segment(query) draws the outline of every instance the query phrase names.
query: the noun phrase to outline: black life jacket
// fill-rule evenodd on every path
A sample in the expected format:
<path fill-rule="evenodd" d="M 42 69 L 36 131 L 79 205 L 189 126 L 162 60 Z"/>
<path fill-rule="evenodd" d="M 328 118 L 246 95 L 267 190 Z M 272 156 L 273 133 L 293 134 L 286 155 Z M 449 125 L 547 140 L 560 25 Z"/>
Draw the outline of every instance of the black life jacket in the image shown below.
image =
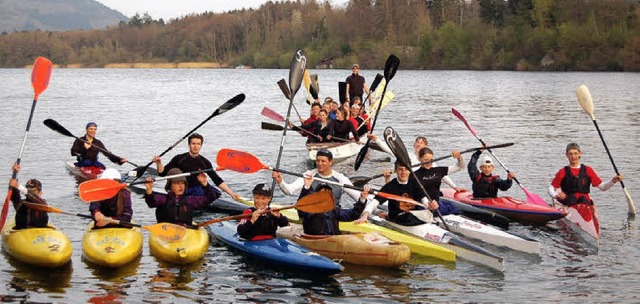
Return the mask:
<path fill-rule="evenodd" d="M 473 196 L 477 198 L 492 198 L 497 197 L 498 190 L 497 185 L 497 180 L 500 176 L 486 176 L 480 172 L 477 177 L 475 181 L 472 186 Z"/>
<path fill-rule="evenodd" d="M 24 204 L 20 204 L 20 207 L 17 209 L 15 217 L 16 224 L 14 229 L 22 229 L 30 227 L 47 227 L 48 221 L 48 213 L 46 212 L 33 209 L 29 208 Z M 37 203 L 39 202 L 34 202 L 28 199 L 20 201 L 22 202 Z"/>
<path fill-rule="evenodd" d="M 157 222 L 166 222 L 188 226 L 191 226 L 193 221 L 193 207 L 187 203 L 183 195 L 177 202 L 175 198 L 169 201 L 165 204 L 161 206 L 156 208 L 156 216 Z"/>
<path fill-rule="evenodd" d="M 586 167 L 583 165 L 581 165 L 578 175 L 576 176 L 573 175 L 569 166 L 564 167 L 565 172 L 565 176 L 561 183 L 561 189 L 564 193 L 568 195 L 576 193 L 589 193 L 590 191 L 591 180 L 590 179 L 586 172 Z"/>

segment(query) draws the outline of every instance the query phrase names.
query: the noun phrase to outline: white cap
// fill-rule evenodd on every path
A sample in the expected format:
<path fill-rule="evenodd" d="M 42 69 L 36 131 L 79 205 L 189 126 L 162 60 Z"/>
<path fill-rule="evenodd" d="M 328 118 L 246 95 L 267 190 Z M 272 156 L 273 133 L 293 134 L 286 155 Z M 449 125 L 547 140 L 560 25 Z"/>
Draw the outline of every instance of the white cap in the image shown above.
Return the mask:
<path fill-rule="evenodd" d="M 482 163 L 481 161 L 480 166 L 489 165 L 493 166 L 494 165 L 491 158 L 489 156 L 485 156 L 482 160 Z"/>
<path fill-rule="evenodd" d="M 112 168 L 108 168 L 103 171 L 103 172 L 99 177 L 99 178 L 104 179 L 115 179 L 120 180 L 121 178 L 121 174 L 116 169 Z"/>

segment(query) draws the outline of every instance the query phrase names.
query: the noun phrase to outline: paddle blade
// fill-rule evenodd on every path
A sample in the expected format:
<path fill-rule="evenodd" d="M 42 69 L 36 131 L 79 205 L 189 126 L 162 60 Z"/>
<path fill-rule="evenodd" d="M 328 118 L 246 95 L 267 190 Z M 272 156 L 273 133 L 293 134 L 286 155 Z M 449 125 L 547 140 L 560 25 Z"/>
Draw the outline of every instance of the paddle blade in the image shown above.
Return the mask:
<path fill-rule="evenodd" d="M 0 216 L 0 232 L 4 227 L 8 214 L 10 202 L 12 194 L 12 187 L 9 187 L 9 189 L 4 203 L 2 209 Z"/>
<path fill-rule="evenodd" d="M 47 119 L 43 122 L 45 126 L 46 126 L 54 131 L 55 131 L 65 136 L 66 136 L 74 138 L 76 137 L 69 131 L 61 125 L 56 121 L 52 119 Z"/>
<path fill-rule="evenodd" d="M 399 64 L 400 63 L 399 58 L 392 54 L 388 58 L 385 64 L 384 73 L 384 77 L 387 82 L 393 78 L 398 68 Z"/>
<path fill-rule="evenodd" d="M 454 115 L 455 116 L 464 123 L 466 127 L 470 130 L 473 135 L 477 137 L 477 135 L 475 131 L 470 125 L 460 112 L 459 112 L 454 108 L 452 108 L 452 112 Z"/>
<path fill-rule="evenodd" d="M 360 167 L 365 158 L 367 153 L 368 153 L 369 143 L 370 139 L 368 139 L 367 142 L 361 149 L 357 155 L 355 161 L 354 166 L 354 170 L 357 171 Z"/>
<path fill-rule="evenodd" d="M 141 226 L 145 229 L 158 238 L 168 242 L 174 242 L 179 241 L 183 239 L 186 233 L 186 228 L 182 226 L 170 223 L 158 223 L 153 225 Z"/>
<path fill-rule="evenodd" d="M 525 193 L 527 198 L 527 202 L 533 204 L 539 205 L 541 206 L 548 207 L 549 205 L 543 198 L 534 193 L 532 193 L 527 190 L 523 188 L 523 190 Z"/>
<path fill-rule="evenodd" d="M 340 103 L 344 103 L 346 100 L 346 82 L 339 82 L 338 85 L 339 95 L 339 99 Z"/>
<path fill-rule="evenodd" d="M 400 202 L 405 202 L 410 203 L 416 205 L 422 206 L 424 205 L 410 198 L 392 194 L 383 192 L 376 192 L 375 195 L 388 199 L 393 200 Z"/>
<path fill-rule="evenodd" d="M 306 90 L 311 94 L 311 82 L 310 75 L 307 68 L 306 70 L 305 68 L 303 76 L 303 83 Z"/>
<path fill-rule="evenodd" d="M 321 191 L 319 192 L 315 192 L 307 195 L 298 200 L 294 206 L 298 210 L 309 213 L 320 213 L 327 212 L 335 208 L 335 203 L 334 196 L 328 191 Z"/>
<path fill-rule="evenodd" d="M 122 184 L 118 182 L 111 179 L 96 179 L 92 180 L 86 181 L 80 184 L 78 188 L 78 191 L 80 199 L 85 202 L 91 202 L 103 200 L 111 198 L 118 194 L 119 191 L 127 186 L 127 184 Z"/>
<path fill-rule="evenodd" d="M 628 205 L 628 218 L 635 218 L 636 214 L 636 208 L 630 195 L 626 187 L 623 187 L 623 192 L 626 198 Z"/>
<path fill-rule="evenodd" d="M 360 176 L 351 176 L 353 177 L 349 177 L 349 179 L 355 187 L 359 187 L 360 188 L 364 186 L 370 181 L 374 178 L 370 177 Z"/>
<path fill-rule="evenodd" d="M 283 122 L 285 121 L 285 118 L 281 115 L 273 110 L 267 107 L 263 107 L 262 112 L 261 110 L 261 115 L 267 117 L 276 121 Z"/>
<path fill-rule="evenodd" d="M 289 89 L 291 93 L 291 100 L 300 88 L 302 83 L 303 78 L 306 67 L 306 60 L 307 62 L 306 52 L 303 50 L 297 50 L 294 54 L 290 65 L 289 74 Z"/>
<path fill-rule="evenodd" d="M 241 93 L 226 102 L 217 109 L 210 117 L 213 117 L 224 113 L 234 108 L 240 104 L 244 101 L 246 97 L 244 93 Z"/>
<path fill-rule="evenodd" d="M 594 110 L 594 106 L 592 98 L 590 93 L 586 85 L 583 84 L 577 89 L 576 94 L 577 99 L 580 105 L 585 112 L 590 116 L 592 120 L 595 120 Z"/>
<path fill-rule="evenodd" d="M 253 155 L 249 153 L 237 150 L 229 149 L 224 148 L 220 150 L 217 155 L 216 161 L 219 166 L 225 169 L 231 170 L 236 172 L 245 173 L 253 173 L 259 171 L 263 169 L 269 169 L 271 168 L 261 163 L 259 159 Z"/>
<path fill-rule="evenodd" d="M 311 90 L 310 92 L 314 99 L 318 99 L 319 94 L 319 90 L 318 75 L 316 74 L 312 74 L 311 76 L 310 74 L 311 82 Z"/>
<path fill-rule="evenodd" d="M 387 144 L 397 159 L 408 168 L 411 168 L 411 161 L 409 155 L 403 142 L 398 134 L 391 127 L 387 127 L 384 132 L 383 135 Z"/>
<path fill-rule="evenodd" d="M 269 130 L 280 131 L 284 130 L 284 127 L 282 126 L 266 122 L 261 122 L 261 128 L 265 130 Z"/>
<path fill-rule="evenodd" d="M 378 73 L 375 77 L 374 81 L 372 83 L 370 88 L 370 92 L 371 92 L 375 91 L 382 80 L 384 76 Z"/>
<path fill-rule="evenodd" d="M 32 70 L 31 79 L 32 86 L 34 90 L 34 100 L 37 100 L 39 96 L 48 86 L 50 80 L 52 68 L 52 62 L 48 59 L 44 57 L 37 57 Z"/>
<path fill-rule="evenodd" d="M 291 99 L 291 93 L 289 88 L 285 80 L 283 79 L 282 79 L 277 82 L 277 83 L 282 92 L 288 101 L 289 100 Z"/>

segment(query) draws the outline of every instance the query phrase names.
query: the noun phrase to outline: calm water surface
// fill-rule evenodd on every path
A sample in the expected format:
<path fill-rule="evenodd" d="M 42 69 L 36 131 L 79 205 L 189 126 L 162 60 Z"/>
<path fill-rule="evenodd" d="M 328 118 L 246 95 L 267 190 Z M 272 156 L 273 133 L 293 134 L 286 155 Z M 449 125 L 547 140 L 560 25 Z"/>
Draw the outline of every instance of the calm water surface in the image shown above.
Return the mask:
<path fill-rule="evenodd" d="M 627 219 L 626 199 L 618 185 L 608 191 L 593 194 L 600 211 L 602 236 L 600 252 L 594 252 L 558 226 L 538 228 L 512 225 L 514 231 L 537 239 L 543 244 L 540 256 L 485 246 L 506 258 L 506 272 L 500 273 L 463 261 L 447 265 L 415 255 L 407 266 L 394 270 L 347 266 L 344 272 L 329 278 L 308 278 L 252 262 L 214 242 L 202 262 L 181 268 L 159 262 L 145 249 L 139 261 L 117 270 L 98 269 L 81 260 L 81 237 L 87 220 L 53 213 L 49 218 L 66 232 L 75 247 L 71 265 L 63 269 L 40 270 L 17 263 L 2 253 L 0 260 L 0 296 L 4 301 L 69 302 L 223 302 L 253 301 L 266 302 L 490 302 L 640 302 L 638 289 L 640 245 L 637 221 Z M 613 177 L 613 170 L 590 119 L 580 108 L 573 93 L 581 83 L 588 84 L 595 101 L 597 119 L 632 197 L 640 202 L 639 167 L 635 151 L 640 150 L 637 100 L 640 95 L 640 74 L 620 73 L 538 73 L 399 70 L 389 87 L 397 96 L 382 112 L 375 129 L 379 135 L 386 126 L 393 126 L 408 144 L 418 135 L 426 135 L 437 157 L 449 154 L 449 150 L 475 148 L 479 143 L 459 120 L 450 113 L 453 106 L 463 114 L 481 138 L 490 143 L 515 142 L 514 147 L 494 151 L 527 189 L 546 198 L 546 188 L 556 171 L 565 164 L 564 146 L 574 140 L 582 146 L 584 162 L 594 167 L 604 180 Z M 73 139 L 55 133 L 41 123 L 51 117 L 80 137 L 88 120 L 98 122 L 98 135 L 111 151 L 138 164 L 146 164 L 154 154 L 159 154 L 212 113 L 218 106 L 241 92 L 248 97 L 239 107 L 215 118 L 197 131 L 205 136 L 203 155 L 213 160 L 220 148 L 233 148 L 251 152 L 269 166 L 275 163 L 282 133 L 260 130 L 261 110 L 265 105 L 285 115 L 287 104 L 275 82 L 288 77 L 288 70 L 54 70 L 49 88 L 40 96 L 23 159 L 22 181 L 35 176 L 44 183 L 44 196 L 52 206 L 71 212 L 88 212 L 88 206 L 76 197 L 77 182 L 63 170 Z M 0 180 L 8 180 L 20 147 L 33 96 L 28 69 L 0 70 L 0 98 L 5 112 L 0 117 Z M 281 166 L 296 173 L 306 170 L 304 139 L 295 133 L 288 133 Z M 227 172 L 219 173 L 236 192 L 249 196 L 255 183 L 269 181 L 270 172 L 264 171 L 249 175 Z M 349 71 L 319 70 L 321 96 L 337 96 L 337 82 L 348 76 Z M 367 162 L 355 173 L 352 159 L 335 167 L 348 175 L 371 175 L 391 166 L 388 162 Z M 140 223 L 152 223 L 155 217 L 139 196 L 134 197 L 134 216 Z M 452 178 L 462 187 L 471 187 L 467 173 L 459 173 Z M 295 103 L 303 116 L 309 111 L 299 91 Z M 185 141 L 164 156 L 165 160 L 188 149 Z M 524 199 L 523 191 L 515 185 L 506 194 Z M 275 192 L 279 200 L 292 203 L 294 199 Z M 380 71 L 362 71 L 369 81 Z M 498 167 L 495 172 L 504 175 L 504 170 Z"/>

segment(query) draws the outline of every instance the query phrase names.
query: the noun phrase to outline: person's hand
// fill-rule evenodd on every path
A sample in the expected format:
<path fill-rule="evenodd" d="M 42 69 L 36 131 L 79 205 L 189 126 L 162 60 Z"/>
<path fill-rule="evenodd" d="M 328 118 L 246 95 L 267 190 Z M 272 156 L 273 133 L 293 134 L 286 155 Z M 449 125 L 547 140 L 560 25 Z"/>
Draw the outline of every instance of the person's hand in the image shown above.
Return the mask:
<path fill-rule="evenodd" d="M 388 217 L 388 213 L 386 212 L 380 212 L 376 215 L 379 217 L 383 219 L 387 219 Z"/>
<path fill-rule="evenodd" d="M 17 173 L 19 172 L 21 168 L 20 164 L 16 163 L 15 162 L 12 166 L 12 169 L 13 173 Z"/>
<path fill-rule="evenodd" d="M 356 224 L 360 224 L 368 222 L 369 211 L 364 211 L 359 219 L 356 220 L 352 223 Z"/>
<path fill-rule="evenodd" d="M 403 202 L 399 202 L 399 207 L 402 211 L 406 212 L 411 210 L 413 209 L 415 205 L 414 204 L 402 201 Z"/>
<path fill-rule="evenodd" d="M 393 170 L 385 170 L 383 173 L 384 178 L 385 182 L 386 183 L 387 183 L 391 180 L 391 176 L 393 172 Z"/>
<path fill-rule="evenodd" d="M 94 214 L 94 218 L 96 222 L 104 221 L 105 217 L 100 211 L 96 211 Z"/>
<path fill-rule="evenodd" d="M 438 202 L 434 200 L 433 199 L 430 203 L 429 201 L 428 208 L 430 210 L 435 210 L 439 208 Z"/>
<path fill-rule="evenodd" d="M 305 189 L 309 189 L 310 188 L 312 183 L 313 183 L 313 176 L 312 176 L 305 174 L 303 176 L 304 183 L 304 187 Z"/>
<path fill-rule="evenodd" d="M 508 180 L 513 180 L 516 176 L 514 172 L 509 172 L 507 175 Z"/>
<path fill-rule="evenodd" d="M 327 139 L 330 140 L 331 140 L 332 136 L 331 135 L 327 135 Z"/>
<path fill-rule="evenodd" d="M 624 176 L 622 175 L 616 175 L 612 180 L 612 181 L 614 184 L 619 182 L 623 180 L 624 178 Z"/>
<path fill-rule="evenodd" d="M 120 165 L 124 164 L 128 162 L 128 158 L 122 158 L 120 162 Z"/>
<path fill-rule="evenodd" d="M 277 218 L 280 218 L 281 214 L 282 213 L 278 210 L 272 209 L 271 208 L 270 213 L 273 215 Z"/>
<path fill-rule="evenodd" d="M 455 193 L 460 192 L 466 192 L 467 190 L 465 188 L 457 187 L 452 188 L 457 192 Z"/>
<path fill-rule="evenodd" d="M 361 192 L 360 199 L 365 202 L 366 202 L 368 196 L 369 196 L 371 189 L 370 187 L 365 185 L 363 188 L 363 191 Z"/>
<path fill-rule="evenodd" d="M 273 171 L 272 173 L 272 177 L 278 184 L 282 183 L 282 176 L 280 172 Z"/>
<path fill-rule="evenodd" d="M 240 195 L 235 193 L 233 193 L 230 195 L 235 201 L 240 202 L 242 202 L 242 199 Z"/>
<path fill-rule="evenodd" d="M 207 180 L 207 175 L 205 173 L 201 173 L 197 175 L 197 179 L 198 181 L 201 185 L 206 187 L 208 183 Z"/>
<path fill-rule="evenodd" d="M 451 154 L 453 158 L 458 159 L 460 158 L 462 154 L 461 153 L 459 150 L 453 150 Z"/>
<path fill-rule="evenodd" d="M 261 210 L 257 210 L 252 213 L 252 216 L 250 221 L 253 223 L 255 223 L 258 219 L 262 213 L 262 211 Z"/>
<path fill-rule="evenodd" d="M 14 187 L 12 188 L 17 188 L 19 187 L 19 183 L 18 183 L 17 179 L 12 178 L 11 180 L 10 178 L 9 186 Z"/>
<path fill-rule="evenodd" d="M 150 194 L 152 191 L 152 189 L 154 181 L 151 177 L 147 177 L 145 180 L 145 186 L 147 194 Z"/>
<path fill-rule="evenodd" d="M 152 162 L 156 164 L 160 164 L 162 161 L 161 162 L 161 157 L 160 157 L 156 155 L 154 155 L 152 159 Z"/>
<path fill-rule="evenodd" d="M 556 196 L 555 198 L 562 201 L 562 200 L 566 199 L 567 195 L 563 191 L 559 191 Z"/>
<path fill-rule="evenodd" d="M 369 133 L 367 134 L 367 138 L 373 140 L 373 141 L 377 141 L 378 139 L 378 138 L 375 134 Z"/>

